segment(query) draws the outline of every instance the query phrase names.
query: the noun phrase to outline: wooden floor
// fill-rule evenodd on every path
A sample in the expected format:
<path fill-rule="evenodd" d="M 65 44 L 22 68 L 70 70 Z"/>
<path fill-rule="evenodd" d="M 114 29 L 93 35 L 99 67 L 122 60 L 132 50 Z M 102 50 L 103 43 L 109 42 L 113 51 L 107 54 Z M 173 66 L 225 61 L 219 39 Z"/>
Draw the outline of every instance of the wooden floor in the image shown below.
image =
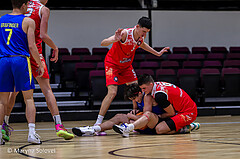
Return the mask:
<path fill-rule="evenodd" d="M 107 131 L 108 135 L 106 136 L 82 137 L 76 137 L 72 140 L 66 141 L 56 136 L 55 134 L 53 122 L 42 122 L 37 123 L 37 133 L 41 136 L 43 143 L 42 145 L 32 145 L 27 143 L 27 132 L 28 134 L 27 124 L 23 123 L 12 123 L 11 125 L 15 130 L 12 134 L 10 141 L 4 145 L 0 146 L 0 159 L 9 158 L 13 159 L 26 158 L 62 159 L 97 158 L 113 158 L 111 159 L 120 158 L 136 158 L 173 159 L 220 159 L 240 159 L 240 116 L 219 116 L 217 117 L 198 117 L 197 121 L 201 123 L 201 128 L 197 131 L 193 132 L 190 134 L 166 135 L 137 135 L 131 134 L 129 138 L 123 138 L 118 134 L 113 131 Z M 95 121 L 73 121 L 71 122 L 64 122 L 65 127 L 69 128 L 91 124 Z"/>

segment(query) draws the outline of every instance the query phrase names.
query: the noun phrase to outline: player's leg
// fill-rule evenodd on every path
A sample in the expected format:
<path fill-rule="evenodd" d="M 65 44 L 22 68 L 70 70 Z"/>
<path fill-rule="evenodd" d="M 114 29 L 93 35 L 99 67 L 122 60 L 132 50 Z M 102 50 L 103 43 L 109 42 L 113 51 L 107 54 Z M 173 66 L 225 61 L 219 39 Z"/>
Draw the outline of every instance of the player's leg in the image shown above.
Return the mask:
<path fill-rule="evenodd" d="M 109 120 L 106 121 L 99 125 L 90 126 L 84 127 L 74 127 L 72 130 L 75 135 L 80 136 L 93 136 L 95 132 L 96 133 L 101 132 L 103 131 L 112 129 L 113 125 L 123 123 L 129 123 L 129 120 L 126 114 L 116 114 L 114 117 Z"/>
<path fill-rule="evenodd" d="M 0 145 L 4 145 L 5 143 L 5 142 L 2 138 L 2 127 L 4 119 L 4 110 L 6 107 L 8 100 L 9 92 L 0 92 Z"/>
<path fill-rule="evenodd" d="M 35 144 L 40 144 L 42 143 L 40 139 L 40 136 L 36 133 L 35 128 L 35 122 L 36 110 L 33 97 L 33 89 L 26 91 L 22 91 L 24 99 L 24 101 L 26 105 L 26 116 L 28 123 L 29 131 L 28 138 L 28 142 Z"/>
<path fill-rule="evenodd" d="M 13 91 L 15 92 L 10 92 L 10 93 L 7 104 L 5 108 L 5 111 L 4 122 L 2 126 L 2 130 L 3 138 L 5 141 L 9 141 L 10 139 L 11 131 L 12 133 L 13 129 L 10 125 L 9 127 L 9 118 L 12 110 L 14 106 L 16 97 L 18 93 L 18 92 Z"/>
<path fill-rule="evenodd" d="M 97 121 L 96 122 L 94 125 L 98 125 L 101 124 L 104 117 L 106 113 L 110 106 L 110 105 L 115 97 L 117 93 L 118 86 L 116 85 L 108 85 L 107 88 L 108 88 L 108 92 L 104 99 L 103 99 L 100 110 Z"/>
<path fill-rule="evenodd" d="M 135 130 L 140 129 L 146 126 L 147 126 L 152 129 L 157 125 L 159 121 L 159 117 L 155 114 L 149 111 L 145 112 L 142 116 L 143 117 L 141 117 L 133 123 L 131 124 L 125 124 L 118 126 L 120 125 L 114 125 L 113 127 L 114 131 L 120 134 L 122 134 L 123 137 L 127 137 L 129 136 L 129 132 L 133 131 L 135 128 Z"/>
<path fill-rule="evenodd" d="M 55 127 L 57 136 L 62 137 L 67 140 L 73 139 L 74 135 L 68 132 L 64 127 L 61 121 L 61 120 L 58 107 L 56 101 L 56 99 L 52 91 L 49 80 L 49 76 L 48 72 L 47 67 L 44 67 L 45 69 L 44 75 L 41 77 L 37 77 L 37 76 L 35 73 L 34 75 L 45 97 L 48 108 L 50 111 L 53 117 L 55 123 Z M 46 60 L 42 59 L 42 63 L 46 66 L 45 61 Z M 32 69 L 35 70 L 37 68 L 33 65 L 32 64 Z M 34 72 L 36 71 L 32 71 Z"/>

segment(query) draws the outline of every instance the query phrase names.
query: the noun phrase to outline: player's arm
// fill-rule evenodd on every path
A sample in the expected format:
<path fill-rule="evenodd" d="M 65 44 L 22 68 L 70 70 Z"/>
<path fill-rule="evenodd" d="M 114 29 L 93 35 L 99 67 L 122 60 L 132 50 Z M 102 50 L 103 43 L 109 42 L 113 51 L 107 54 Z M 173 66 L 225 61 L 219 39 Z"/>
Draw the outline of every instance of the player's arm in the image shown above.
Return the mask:
<path fill-rule="evenodd" d="M 147 51 L 153 54 L 153 55 L 160 56 L 164 53 L 168 51 L 170 48 L 168 47 L 163 48 L 162 50 L 158 52 L 148 45 L 148 44 L 144 42 L 139 46 L 146 51 Z"/>
<path fill-rule="evenodd" d="M 48 22 L 50 14 L 50 10 L 46 7 L 43 7 L 41 10 L 41 15 L 42 19 L 41 17 L 40 32 L 40 37 L 47 45 L 53 49 L 53 51 L 52 58 L 50 60 L 55 62 L 55 64 L 58 60 L 58 48 L 50 37 L 47 32 L 48 32 Z"/>
<path fill-rule="evenodd" d="M 37 64 L 39 65 L 40 72 L 39 73 L 39 77 L 41 77 L 42 76 L 44 72 L 44 68 L 40 59 L 39 53 L 37 47 L 36 48 L 35 37 L 35 22 L 31 19 L 26 17 L 25 19 L 24 17 L 23 24 L 23 30 L 27 35 L 29 50 Z"/>
<path fill-rule="evenodd" d="M 147 110 L 148 111 L 152 112 L 153 98 L 150 94 L 149 95 L 145 95 L 144 98 L 144 105 L 143 112 L 144 114 Z"/>
<path fill-rule="evenodd" d="M 114 35 L 109 37 L 109 38 L 104 39 L 101 43 L 101 46 L 107 46 L 113 43 L 121 40 L 123 43 L 126 39 L 127 33 L 124 29 L 118 28 L 120 29 L 117 29 Z"/>
<path fill-rule="evenodd" d="M 160 93 L 156 93 L 155 96 L 155 100 L 165 111 L 165 113 L 164 113 L 158 116 L 162 117 L 160 118 L 165 118 L 174 116 L 176 113 L 172 105 L 167 99 L 167 95 L 165 93 L 159 92 Z"/>

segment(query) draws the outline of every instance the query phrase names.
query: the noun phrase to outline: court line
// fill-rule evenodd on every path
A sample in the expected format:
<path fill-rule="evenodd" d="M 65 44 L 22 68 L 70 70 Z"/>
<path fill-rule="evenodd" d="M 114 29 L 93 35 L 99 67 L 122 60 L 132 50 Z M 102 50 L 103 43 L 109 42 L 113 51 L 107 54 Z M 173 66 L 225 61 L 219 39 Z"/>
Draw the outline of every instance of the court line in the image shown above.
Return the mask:
<path fill-rule="evenodd" d="M 213 123 L 199 123 L 202 125 L 211 125 L 226 124 L 240 124 L 240 122 L 215 122 Z M 55 130 L 55 128 L 43 128 L 41 129 L 35 129 L 39 131 L 46 130 Z M 24 131 L 29 131 L 29 129 L 23 129 L 15 130 L 15 129 L 13 130 L 17 132 Z M 73 128 L 65 128 L 70 130 Z"/>

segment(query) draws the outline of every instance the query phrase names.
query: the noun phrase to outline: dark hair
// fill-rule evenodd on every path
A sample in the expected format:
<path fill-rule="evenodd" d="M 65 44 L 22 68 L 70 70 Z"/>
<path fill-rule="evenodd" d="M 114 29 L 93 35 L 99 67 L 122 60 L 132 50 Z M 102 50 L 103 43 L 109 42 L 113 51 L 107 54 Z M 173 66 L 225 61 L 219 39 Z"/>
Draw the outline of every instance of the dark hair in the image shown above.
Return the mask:
<path fill-rule="evenodd" d="M 152 27 L 152 23 L 150 18 L 146 17 L 141 17 L 138 21 L 138 25 L 141 27 L 146 27 L 144 28 L 151 29 Z"/>
<path fill-rule="evenodd" d="M 144 84 L 154 83 L 154 81 L 151 75 L 147 74 L 142 74 L 144 75 L 140 75 L 138 78 L 138 85 L 140 86 Z"/>
<path fill-rule="evenodd" d="M 26 5 L 29 0 L 11 0 L 12 6 L 14 8 L 18 8 L 19 10 L 24 3 L 25 3 Z"/>
<path fill-rule="evenodd" d="M 137 83 L 133 83 L 133 84 L 128 85 L 125 87 L 124 96 L 126 100 L 129 100 L 130 98 L 134 98 L 138 96 L 139 92 L 141 92 L 141 89 Z"/>

